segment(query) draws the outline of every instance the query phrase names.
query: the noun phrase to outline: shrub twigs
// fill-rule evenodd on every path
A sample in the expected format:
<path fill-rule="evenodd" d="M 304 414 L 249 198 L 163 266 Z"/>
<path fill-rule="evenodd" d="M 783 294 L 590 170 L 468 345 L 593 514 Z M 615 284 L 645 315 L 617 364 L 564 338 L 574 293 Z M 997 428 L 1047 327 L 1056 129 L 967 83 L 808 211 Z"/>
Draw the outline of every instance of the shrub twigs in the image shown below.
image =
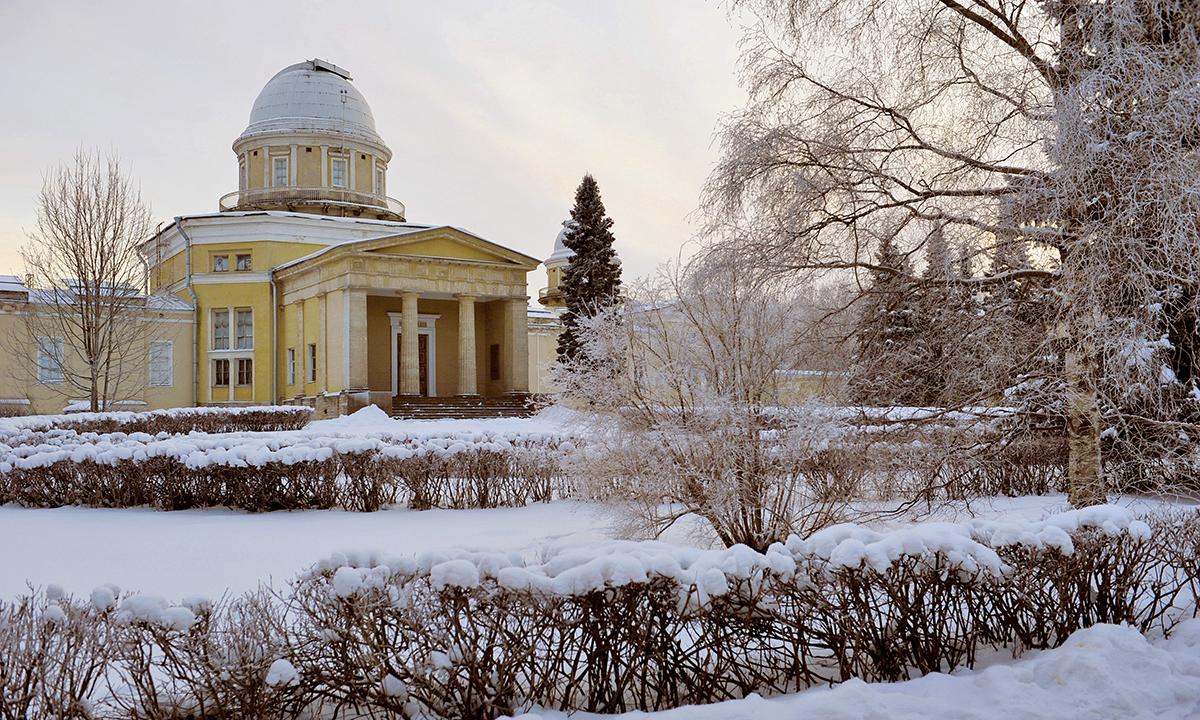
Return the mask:
<path fill-rule="evenodd" d="M 845 524 L 756 553 L 743 546 L 709 553 L 655 543 L 612 543 L 559 550 L 538 566 L 504 554 L 460 551 L 412 558 L 337 557 L 321 562 L 278 595 L 263 591 L 213 604 L 193 599 L 176 608 L 144 595 L 113 601 L 111 589 L 99 588 L 89 603 L 46 591 L 0 605 L 0 690 L 10 701 L 0 718 L 70 716 L 69 707 L 85 707 L 94 718 L 373 716 L 439 718 L 493 717 L 539 707 L 600 712 L 659 709 L 743 697 L 749 693 L 776 694 L 853 678 L 885 682 L 973 666 L 980 650 L 1056 647 L 1074 631 L 1098 623 L 1127 623 L 1144 632 L 1169 632 L 1180 619 L 1196 614 L 1200 513 L 1157 516 L 1141 521 L 1124 509 L 1103 505 L 1028 524 L 988 522 L 876 532 Z"/>

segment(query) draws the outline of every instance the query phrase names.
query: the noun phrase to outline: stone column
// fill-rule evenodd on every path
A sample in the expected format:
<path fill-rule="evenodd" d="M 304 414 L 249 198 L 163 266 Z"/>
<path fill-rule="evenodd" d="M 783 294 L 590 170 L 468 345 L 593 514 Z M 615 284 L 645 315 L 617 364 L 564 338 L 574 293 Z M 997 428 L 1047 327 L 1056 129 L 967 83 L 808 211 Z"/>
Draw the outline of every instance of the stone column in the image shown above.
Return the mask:
<path fill-rule="evenodd" d="M 418 395 L 420 391 L 418 328 L 418 312 L 417 308 L 418 294 L 414 292 L 404 292 L 402 296 L 401 349 L 401 374 L 399 391 L 401 395 Z"/>
<path fill-rule="evenodd" d="M 475 332 L 475 297 L 467 295 L 458 295 L 458 303 L 458 395 L 477 395 L 476 349 Z"/>
<path fill-rule="evenodd" d="M 525 393 L 529 392 L 528 353 L 528 298 L 509 299 L 507 309 L 511 318 L 507 324 L 510 329 L 510 373 L 509 392 L 516 393 Z"/>
<path fill-rule="evenodd" d="M 343 390 L 358 391 L 368 389 L 368 344 L 367 321 L 367 298 L 366 291 L 361 289 L 347 289 L 344 293 L 344 341 L 343 360 L 345 374 Z"/>

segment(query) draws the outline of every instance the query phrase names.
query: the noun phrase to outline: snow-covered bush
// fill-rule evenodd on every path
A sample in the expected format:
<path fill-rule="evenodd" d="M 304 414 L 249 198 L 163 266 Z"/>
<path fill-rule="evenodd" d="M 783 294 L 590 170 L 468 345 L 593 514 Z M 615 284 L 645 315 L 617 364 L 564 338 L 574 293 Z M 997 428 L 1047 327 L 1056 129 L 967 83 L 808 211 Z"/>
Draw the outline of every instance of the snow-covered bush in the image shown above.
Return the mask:
<path fill-rule="evenodd" d="M 444 436 L 358 436 L 236 433 L 151 436 L 143 433 L 81 434 L 63 430 L 37 437 L 33 444 L 11 446 L 0 444 L 0 503 L 13 502 L 27 506 L 48 507 L 72 504 L 102 507 L 150 506 L 165 509 L 223 506 L 258 511 L 340 507 L 357 511 L 371 511 L 403 501 L 416 508 L 519 506 L 564 495 L 568 490 L 558 466 L 557 450 L 563 439 L 551 433 L 466 433 Z"/>
<path fill-rule="evenodd" d="M 125 597 L 109 619 L 109 630 L 119 647 L 111 662 L 105 716 L 164 719 L 187 718 L 243 718 L 294 717 L 308 701 L 300 687 L 278 666 L 287 651 L 282 607 L 264 590 L 237 599 L 214 602 L 204 598 L 188 598 L 180 606 L 170 607 L 160 598 L 136 595 Z"/>
<path fill-rule="evenodd" d="M 1107 506 L 1059 515 L 1044 522 L 920 526 L 884 532 L 843 524 L 757 552 L 742 545 L 716 552 L 652 543 L 619 542 L 561 549 L 533 564 L 507 554 L 459 551 L 408 558 L 334 556 L 297 581 L 290 602 L 296 617 L 293 661 L 316 693 L 349 707 L 385 709 L 405 717 L 488 717 L 536 706 L 609 713 L 720 701 L 756 692 L 773 694 L 854 678 L 886 682 L 973 665 L 981 650 L 1057 646 L 1075 629 L 1100 622 L 1129 623 L 1143 631 L 1170 630 L 1181 617 L 1195 614 L 1196 564 L 1183 571 L 1175 552 L 1196 556 L 1200 516 L 1140 520 L 1124 509 Z"/>
<path fill-rule="evenodd" d="M 37 437 L 41 433 L 56 430 L 69 430 L 79 434 L 144 433 L 154 435 L 165 433 L 172 435 L 199 432 L 213 433 L 296 430 L 304 427 L 311 419 L 313 409 L 302 406 L 250 406 L 246 407 L 200 407 L 176 408 L 139 412 L 111 412 L 32 416 L 0 419 L 0 442 L 11 445 Z"/>
<path fill-rule="evenodd" d="M 193 599 L 174 606 L 161 599 L 98 588 L 90 604 L 73 600 L 54 588 L 0 607 L 0 681 L 5 699 L 32 697 L 43 703 L 0 718 L 82 716 L 58 708 L 85 707 L 92 718 L 265 717 L 385 716 L 407 718 L 490 718 L 538 707 L 606 713 L 721 701 L 754 693 L 775 694 L 852 679 L 890 681 L 973 666 L 981 652 L 1058 646 L 1075 630 L 1098 623 L 1128 623 L 1142 632 L 1169 632 L 1180 619 L 1195 614 L 1200 581 L 1200 514 L 1138 518 L 1126 509 L 1100 505 L 1033 523 L 980 521 L 964 524 L 926 524 L 881 532 L 845 523 L 756 552 L 743 545 L 712 552 L 654 542 L 616 542 L 560 547 L 535 560 L 497 552 L 432 552 L 416 557 L 334 556 L 315 565 L 278 597 L 263 592 L 217 603 Z"/>
<path fill-rule="evenodd" d="M 93 700 L 101 695 L 103 680 L 115 649 L 108 619 L 112 607 L 102 602 L 81 602 L 66 596 L 58 587 L 50 586 L 42 593 L 22 597 L 11 603 L 0 600 L 0 720 L 17 720 L 92 717 Z"/>

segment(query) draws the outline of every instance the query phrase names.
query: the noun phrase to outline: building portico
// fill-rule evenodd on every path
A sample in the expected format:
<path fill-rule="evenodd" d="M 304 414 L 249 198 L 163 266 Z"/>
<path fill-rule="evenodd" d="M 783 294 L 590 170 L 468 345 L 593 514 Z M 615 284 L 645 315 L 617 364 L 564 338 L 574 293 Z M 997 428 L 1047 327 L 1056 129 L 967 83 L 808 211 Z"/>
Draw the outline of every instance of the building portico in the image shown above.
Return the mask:
<path fill-rule="evenodd" d="M 279 393 L 281 400 L 309 402 L 321 411 L 350 412 L 368 403 L 390 408 L 396 400 L 410 397 L 493 396 L 528 392 L 527 305 L 525 275 L 538 261 L 453 227 L 423 229 L 329 247 L 275 269 L 273 274 L 278 298 L 280 334 L 280 376 L 288 380 Z"/>

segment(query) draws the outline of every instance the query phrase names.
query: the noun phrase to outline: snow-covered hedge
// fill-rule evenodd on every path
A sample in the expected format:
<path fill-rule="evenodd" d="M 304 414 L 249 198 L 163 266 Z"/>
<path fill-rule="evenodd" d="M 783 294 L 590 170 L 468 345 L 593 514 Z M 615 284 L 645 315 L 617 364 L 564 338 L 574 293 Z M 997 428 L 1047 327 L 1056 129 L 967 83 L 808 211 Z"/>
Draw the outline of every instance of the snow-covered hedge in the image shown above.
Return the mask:
<path fill-rule="evenodd" d="M 776 694 L 852 678 L 889 681 L 974 665 L 981 650 L 1057 647 L 1075 630 L 1098 623 L 1127 623 L 1143 631 L 1169 631 L 1181 617 L 1194 615 L 1200 586 L 1200 514 L 1139 519 L 1123 508 L 1104 506 L 1059 515 L 1039 523 L 980 522 L 962 525 L 932 524 L 883 532 L 844 524 L 755 553 L 744 547 L 705 552 L 658 543 L 619 542 L 561 548 L 535 561 L 500 553 L 454 551 L 399 558 L 333 556 L 302 575 L 282 598 L 264 592 L 215 604 L 194 598 L 175 605 L 148 596 L 119 596 L 113 587 L 99 587 L 89 600 L 73 600 L 54 589 L 0 608 L 0 656 L 16 659 L 0 666 L 0 689 L 9 697 L 85 700 L 95 717 L 301 717 L 333 712 L 404 718 L 490 718 L 539 707 L 600 712 L 663 708 L 762 694 Z M 46 692 L 20 694 L 22 683 Z M 19 718 L 31 706 L 14 703 Z"/>
<path fill-rule="evenodd" d="M 203 407 L 177 408 L 138 412 L 125 411 L 31 416 L 0 419 L 0 442 L 11 445 L 27 442 L 48 431 L 65 430 L 79 434 L 142 433 L 157 435 L 164 433 L 171 435 L 195 432 L 218 433 L 232 432 L 297 430 L 304 427 L 311 419 L 313 409 L 301 406 L 251 406 L 247 407 Z"/>
<path fill-rule="evenodd" d="M 394 436 L 360 437 L 303 433 L 271 434 L 235 433 L 168 436 L 139 433 L 83 434 L 63 431 L 41 435 L 28 444 L 0 445 L 0 504 L 11 502 L 39 508 L 73 504 L 100 507 L 150 506 L 165 509 L 223 506 L 256 511 L 337 507 L 368 512 L 401 501 L 415 508 L 517 506 L 550 499 L 567 491 L 557 460 L 563 440 L 555 434 L 471 432 L 442 436 Z"/>

